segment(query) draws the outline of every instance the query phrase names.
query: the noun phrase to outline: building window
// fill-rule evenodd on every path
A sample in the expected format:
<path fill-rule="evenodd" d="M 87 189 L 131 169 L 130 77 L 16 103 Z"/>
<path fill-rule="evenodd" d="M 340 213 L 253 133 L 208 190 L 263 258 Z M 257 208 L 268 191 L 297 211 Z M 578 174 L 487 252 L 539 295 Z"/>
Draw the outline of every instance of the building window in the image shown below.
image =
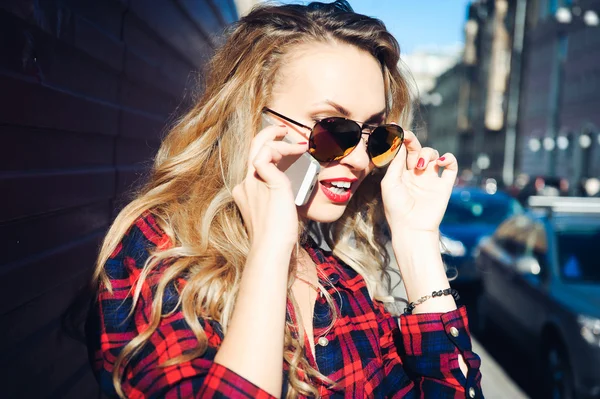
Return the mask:
<path fill-rule="evenodd" d="M 538 4 L 539 8 L 539 19 L 541 20 L 543 20 L 547 17 L 548 13 L 548 0 L 540 0 Z"/>
<path fill-rule="evenodd" d="M 546 15 L 550 16 L 554 15 L 556 13 L 558 6 L 558 0 L 549 0 L 548 3 L 547 12 L 549 13 Z"/>
<path fill-rule="evenodd" d="M 568 51 L 568 45 L 569 43 L 567 34 L 561 33 L 558 39 L 557 58 L 559 62 L 565 62 L 567 57 Z"/>

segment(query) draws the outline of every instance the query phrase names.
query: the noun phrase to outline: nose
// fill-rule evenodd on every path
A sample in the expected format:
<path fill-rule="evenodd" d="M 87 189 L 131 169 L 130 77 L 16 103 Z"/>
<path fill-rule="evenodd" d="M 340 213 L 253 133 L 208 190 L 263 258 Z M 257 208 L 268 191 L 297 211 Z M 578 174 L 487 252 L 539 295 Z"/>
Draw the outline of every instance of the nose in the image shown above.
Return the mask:
<path fill-rule="evenodd" d="M 346 156 L 339 161 L 341 165 L 342 164 L 346 165 L 352 169 L 359 170 L 363 170 L 368 168 L 370 164 L 370 160 L 369 156 L 367 152 L 367 147 L 368 133 L 363 133 L 361 139 L 356 147 Z"/>

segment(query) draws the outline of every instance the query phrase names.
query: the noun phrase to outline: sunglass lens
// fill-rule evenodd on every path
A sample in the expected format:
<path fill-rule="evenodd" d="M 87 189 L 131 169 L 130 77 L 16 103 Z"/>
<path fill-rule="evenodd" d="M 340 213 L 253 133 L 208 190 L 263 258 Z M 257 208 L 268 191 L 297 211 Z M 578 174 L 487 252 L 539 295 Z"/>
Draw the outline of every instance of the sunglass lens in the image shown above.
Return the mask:
<path fill-rule="evenodd" d="M 368 148 L 373 164 L 378 167 L 383 167 L 390 163 L 398 152 L 404 140 L 404 132 L 400 126 L 389 124 L 391 125 L 383 125 L 376 128 L 369 137 Z"/>
<path fill-rule="evenodd" d="M 360 127 L 356 122 L 342 118 L 328 118 L 317 123 L 313 129 L 311 136 L 309 153 L 316 159 L 322 162 L 328 162 L 341 159 L 354 149 L 360 140 Z"/>

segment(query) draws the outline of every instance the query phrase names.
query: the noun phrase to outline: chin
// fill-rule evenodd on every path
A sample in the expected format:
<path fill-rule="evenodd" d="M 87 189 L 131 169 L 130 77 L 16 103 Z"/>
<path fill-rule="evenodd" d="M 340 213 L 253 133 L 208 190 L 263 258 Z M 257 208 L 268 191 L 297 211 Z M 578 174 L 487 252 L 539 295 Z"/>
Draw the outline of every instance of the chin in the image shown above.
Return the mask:
<path fill-rule="evenodd" d="M 298 209 L 299 216 L 305 219 L 321 223 L 331 223 L 337 221 L 343 214 L 346 208 L 346 206 L 330 204 L 316 204 L 310 203 Z"/>
<path fill-rule="evenodd" d="M 298 208 L 298 215 L 302 218 L 321 223 L 331 223 L 337 221 L 342 216 L 346 209 L 349 200 L 343 203 L 335 203 L 331 201 L 321 192 L 317 191 L 308 202 L 306 205 Z"/>

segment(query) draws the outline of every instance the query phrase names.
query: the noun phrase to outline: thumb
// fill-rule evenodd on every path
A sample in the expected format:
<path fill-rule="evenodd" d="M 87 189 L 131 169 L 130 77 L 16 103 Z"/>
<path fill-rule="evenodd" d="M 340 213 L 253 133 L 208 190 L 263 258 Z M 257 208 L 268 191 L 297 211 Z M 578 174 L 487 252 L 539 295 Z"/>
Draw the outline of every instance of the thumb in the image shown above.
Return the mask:
<path fill-rule="evenodd" d="M 401 178 L 403 174 L 407 167 L 407 152 L 406 148 L 403 144 L 399 151 L 388 167 L 385 177 L 391 177 L 392 179 L 396 179 Z"/>

